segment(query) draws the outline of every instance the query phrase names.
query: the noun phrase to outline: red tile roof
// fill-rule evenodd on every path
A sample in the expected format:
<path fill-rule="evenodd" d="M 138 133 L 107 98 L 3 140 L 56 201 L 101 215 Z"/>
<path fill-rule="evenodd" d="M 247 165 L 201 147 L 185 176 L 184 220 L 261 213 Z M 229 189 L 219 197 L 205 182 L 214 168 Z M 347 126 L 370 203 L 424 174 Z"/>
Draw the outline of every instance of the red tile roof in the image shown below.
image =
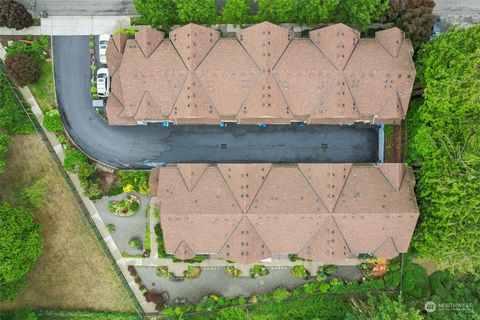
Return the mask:
<path fill-rule="evenodd" d="M 133 124 L 144 121 L 171 121 L 177 123 L 206 124 L 217 124 L 222 121 L 236 121 L 240 123 L 289 123 L 293 121 L 305 121 L 309 123 L 350 123 L 356 121 L 365 121 L 397 124 L 405 117 L 415 77 L 415 70 L 412 59 L 413 50 L 409 40 L 405 40 L 403 32 L 397 28 L 377 32 L 375 39 L 360 39 L 359 32 L 342 24 L 338 24 L 312 31 L 309 39 L 294 39 L 291 31 L 268 22 L 264 22 L 239 31 L 236 39 L 220 39 L 219 31 L 193 24 L 186 25 L 170 32 L 169 39 L 164 39 L 164 33 L 147 28 L 138 31 L 134 39 L 127 40 L 126 35 L 115 35 L 107 49 L 108 68 L 112 78 L 112 94 L 118 101 L 108 102 L 116 105 L 106 109 L 110 124 Z M 151 104 L 141 105 L 147 91 Z M 117 102 L 121 103 L 121 114 L 113 114 L 118 108 Z"/>
<path fill-rule="evenodd" d="M 152 195 L 157 198 L 166 251 L 182 259 L 181 255 L 185 256 L 186 244 L 196 254 L 213 254 L 226 259 L 247 264 L 281 254 L 296 254 L 307 259 L 328 263 L 333 263 L 368 252 L 387 258 L 395 256 L 400 252 L 406 252 L 419 214 L 413 189 L 415 181 L 412 170 L 403 164 L 362 165 L 342 164 L 220 164 L 216 165 L 196 164 L 178 164 L 152 170 L 150 181 Z M 180 244 L 185 247 L 178 252 Z"/>

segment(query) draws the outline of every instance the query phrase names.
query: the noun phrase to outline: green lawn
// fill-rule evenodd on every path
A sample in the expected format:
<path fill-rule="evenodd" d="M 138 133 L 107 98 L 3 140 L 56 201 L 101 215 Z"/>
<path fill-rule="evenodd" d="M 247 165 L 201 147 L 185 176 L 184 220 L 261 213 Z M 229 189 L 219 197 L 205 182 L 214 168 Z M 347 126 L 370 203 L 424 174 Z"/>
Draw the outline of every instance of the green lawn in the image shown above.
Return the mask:
<path fill-rule="evenodd" d="M 41 62 L 42 74 L 40 81 L 35 84 L 28 86 L 30 90 L 35 98 L 41 109 L 44 113 L 48 110 L 54 108 L 57 106 L 55 93 L 53 73 L 52 64 L 52 60 L 46 60 Z"/>

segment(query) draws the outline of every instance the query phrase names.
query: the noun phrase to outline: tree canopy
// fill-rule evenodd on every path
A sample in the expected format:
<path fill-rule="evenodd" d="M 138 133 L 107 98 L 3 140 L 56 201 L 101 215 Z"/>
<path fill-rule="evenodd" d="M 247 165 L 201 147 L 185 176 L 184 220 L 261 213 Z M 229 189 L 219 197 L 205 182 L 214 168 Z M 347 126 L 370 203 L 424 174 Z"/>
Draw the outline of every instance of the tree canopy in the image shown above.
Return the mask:
<path fill-rule="evenodd" d="M 227 0 L 224 8 L 223 9 L 222 14 L 224 21 L 235 24 L 243 24 L 247 23 L 248 19 L 251 14 L 251 9 L 250 4 L 248 0 Z"/>
<path fill-rule="evenodd" d="M 40 235 L 40 225 L 34 222 L 31 212 L 23 208 L 16 208 L 5 202 L 0 205 L 0 301 L 15 298 L 23 278 L 30 269 L 40 254 L 42 247 L 42 239 Z"/>
<path fill-rule="evenodd" d="M 418 180 L 416 189 L 421 215 L 413 241 L 413 245 L 420 255 L 437 261 L 442 267 L 464 272 L 478 272 L 480 265 L 480 258 L 478 250 L 480 246 L 480 230 L 478 226 L 480 214 L 480 104 L 480 25 L 468 28 L 454 28 L 425 45 L 418 53 L 417 66 L 418 77 L 424 88 L 424 101 L 409 111 L 407 122 L 408 141 L 407 158 L 408 162 L 422 162 L 423 164 L 417 175 Z"/>
<path fill-rule="evenodd" d="M 0 27 L 14 28 L 18 30 L 30 27 L 33 23 L 33 19 L 31 15 L 27 10 L 24 5 L 12 0 L 0 0 Z"/>
<path fill-rule="evenodd" d="M 183 24 L 193 23 L 202 24 L 209 24 L 214 23 L 217 16 L 217 12 L 214 0 L 175 0 L 176 5 L 178 10 L 178 14 L 179 22 Z"/>
<path fill-rule="evenodd" d="M 176 22 L 177 18 L 177 12 L 176 5 L 174 0 L 134 0 L 134 3 L 136 10 L 142 17 L 145 20 L 153 27 L 157 27 L 157 28 L 161 26 L 164 31 L 168 32 L 171 26 Z"/>

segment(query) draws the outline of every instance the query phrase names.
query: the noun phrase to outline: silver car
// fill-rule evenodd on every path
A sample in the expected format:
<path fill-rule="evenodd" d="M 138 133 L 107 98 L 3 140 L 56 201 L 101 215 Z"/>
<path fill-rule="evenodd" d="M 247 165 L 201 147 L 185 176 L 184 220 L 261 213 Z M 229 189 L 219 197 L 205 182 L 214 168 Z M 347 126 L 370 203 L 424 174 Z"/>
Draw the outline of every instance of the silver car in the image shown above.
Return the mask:
<path fill-rule="evenodd" d="M 110 79 L 109 75 L 108 70 L 107 68 L 101 68 L 97 70 L 97 92 L 98 96 L 104 98 L 108 97 L 110 89 Z"/>

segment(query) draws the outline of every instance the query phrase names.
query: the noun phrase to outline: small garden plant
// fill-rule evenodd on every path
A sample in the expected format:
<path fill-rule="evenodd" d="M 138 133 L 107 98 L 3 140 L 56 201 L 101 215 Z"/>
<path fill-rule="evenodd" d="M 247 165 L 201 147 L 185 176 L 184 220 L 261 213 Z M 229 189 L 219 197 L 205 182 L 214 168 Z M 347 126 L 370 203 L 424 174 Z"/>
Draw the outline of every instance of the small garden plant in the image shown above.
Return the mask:
<path fill-rule="evenodd" d="M 292 266 L 291 273 L 295 278 L 302 279 L 306 280 L 306 279 L 310 278 L 310 274 L 308 270 L 302 265 L 297 265 L 293 267 Z"/>
<path fill-rule="evenodd" d="M 124 200 L 118 201 L 113 200 L 109 202 L 108 207 L 109 208 L 109 212 L 115 215 L 125 217 L 131 216 L 133 215 L 139 210 L 140 206 L 140 201 L 136 196 L 132 195 L 127 195 Z"/>
<path fill-rule="evenodd" d="M 109 233 L 113 233 L 116 229 L 114 224 L 108 224 L 106 227 Z"/>
<path fill-rule="evenodd" d="M 156 275 L 161 278 L 170 278 L 175 276 L 174 273 L 170 272 L 168 266 L 160 266 L 158 267 L 157 268 Z"/>
<path fill-rule="evenodd" d="M 143 247 L 142 242 L 139 238 L 131 238 L 129 242 L 129 246 L 134 249 L 141 250 L 142 250 Z"/>
<path fill-rule="evenodd" d="M 190 265 L 186 268 L 188 269 L 184 271 L 184 277 L 188 279 L 193 279 L 198 278 L 201 274 L 202 270 L 200 266 L 194 266 Z"/>
<path fill-rule="evenodd" d="M 269 270 L 263 265 L 255 265 L 251 268 L 250 272 L 250 276 L 254 279 L 258 277 L 265 276 L 269 274 Z"/>
<path fill-rule="evenodd" d="M 318 268 L 316 277 L 317 281 L 324 281 L 326 280 L 328 276 L 333 275 L 336 271 L 336 265 L 323 265 Z"/>
<path fill-rule="evenodd" d="M 240 276 L 241 272 L 241 271 L 233 266 L 225 266 L 224 269 L 224 271 L 228 276 L 233 277 L 235 278 Z"/>

